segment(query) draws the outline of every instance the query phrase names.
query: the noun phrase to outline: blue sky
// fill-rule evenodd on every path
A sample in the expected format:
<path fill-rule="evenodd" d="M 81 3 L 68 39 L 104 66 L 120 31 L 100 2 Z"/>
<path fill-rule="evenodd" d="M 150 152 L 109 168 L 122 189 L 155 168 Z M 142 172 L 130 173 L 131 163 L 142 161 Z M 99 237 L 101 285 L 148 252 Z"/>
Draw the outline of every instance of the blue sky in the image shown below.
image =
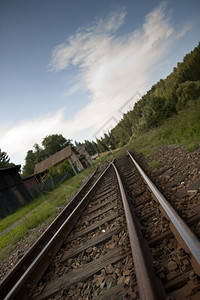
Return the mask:
<path fill-rule="evenodd" d="M 1 0 L 0 5 L 0 117 L 0 149 L 7 152 L 12 162 L 22 164 L 27 152 L 36 143 L 40 143 L 45 136 L 55 133 L 62 134 L 67 138 L 80 141 L 87 139 L 91 140 L 101 136 L 106 130 L 111 129 L 127 110 L 155 83 L 161 78 L 165 78 L 179 61 L 199 43 L 200 16 L 199 18 L 200 2 L 196 0 L 185 1 L 127 0 L 72 0 Z"/>

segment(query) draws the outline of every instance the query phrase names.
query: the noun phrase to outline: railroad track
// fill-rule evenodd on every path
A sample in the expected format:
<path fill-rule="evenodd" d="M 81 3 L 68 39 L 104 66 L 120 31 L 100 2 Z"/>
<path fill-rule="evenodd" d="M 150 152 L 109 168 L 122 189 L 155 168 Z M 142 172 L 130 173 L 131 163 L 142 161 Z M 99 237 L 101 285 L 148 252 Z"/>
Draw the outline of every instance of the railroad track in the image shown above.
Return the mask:
<path fill-rule="evenodd" d="M 1 290 L 5 299 L 33 299 L 37 300 L 46 299 L 129 299 L 186 299 L 195 300 L 200 298 L 200 242 L 192 230 L 199 220 L 199 215 L 194 216 L 185 223 L 147 177 L 129 153 L 127 155 L 110 164 L 89 192 L 82 197 L 64 220 L 58 229 L 47 243 L 33 259 L 20 278 L 8 287 L 4 281 Z"/>

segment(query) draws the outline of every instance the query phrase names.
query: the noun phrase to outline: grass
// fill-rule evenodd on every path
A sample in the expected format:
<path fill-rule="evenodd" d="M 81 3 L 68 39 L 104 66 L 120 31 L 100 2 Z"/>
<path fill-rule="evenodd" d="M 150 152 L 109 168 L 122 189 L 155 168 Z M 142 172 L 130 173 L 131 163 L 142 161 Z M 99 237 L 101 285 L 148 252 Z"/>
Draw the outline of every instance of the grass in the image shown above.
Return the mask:
<path fill-rule="evenodd" d="M 99 163 L 100 162 L 106 159 L 106 155 L 102 155 L 99 159 L 94 162 L 93 166 L 80 172 L 77 177 L 73 177 L 64 182 L 59 186 L 49 193 L 38 198 L 29 204 L 19 209 L 13 214 L 6 217 L 0 221 L 0 232 L 8 228 L 9 230 L 3 234 L 0 238 L 0 260 L 4 259 L 14 248 L 17 242 L 29 234 L 31 229 L 35 228 L 42 225 L 51 223 L 57 214 L 58 207 L 64 207 L 68 203 L 70 199 L 77 191 L 83 182 L 84 178 L 88 175 L 93 172 Z M 19 220 L 21 221 L 14 228 L 10 229 L 8 227 L 12 225 Z"/>
<path fill-rule="evenodd" d="M 33 210 L 35 208 L 42 203 L 43 199 L 43 197 L 41 197 L 36 199 L 32 202 L 23 207 L 19 208 L 16 212 L 8 216 L 1 220 L 0 221 L 0 232 L 1 232 L 8 227 L 20 219 L 26 214 Z"/>
<path fill-rule="evenodd" d="M 159 127 L 137 137 L 133 139 L 126 145 L 130 148 L 134 148 L 136 151 L 141 152 L 147 157 L 157 146 L 164 146 L 172 144 L 180 145 L 184 145 L 189 152 L 193 151 L 199 147 L 200 137 L 200 98 L 196 101 L 189 102 L 186 108 L 178 113 L 168 120 L 165 121 L 164 124 Z"/>
<path fill-rule="evenodd" d="M 151 151 L 150 147 L 148 147 L 138 150 L 138 153 L 142 153 L 145 157 L 149 157 L 151 153 Z"/>
<path fill-rule="evenodd" d="M 150 169 L 152 170 L 156 168 L 160 165 L 160 162 L 155 160 L 154 160 L 150 162 L 149 165 Z"/>

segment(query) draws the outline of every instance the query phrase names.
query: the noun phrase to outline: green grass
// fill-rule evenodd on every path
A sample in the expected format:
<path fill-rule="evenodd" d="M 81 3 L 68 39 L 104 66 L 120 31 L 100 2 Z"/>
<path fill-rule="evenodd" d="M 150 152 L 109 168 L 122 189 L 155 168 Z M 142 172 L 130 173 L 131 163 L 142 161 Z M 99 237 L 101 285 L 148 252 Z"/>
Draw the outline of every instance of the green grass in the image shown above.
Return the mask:
<path fill-rule="evenodd" d="M 150 147 L 146 147 L 144 148 L 143 148 L 139 150 L 138 149 L 138 153 L 142 153 L 145 157 L 149 157 L 151 153 L 151 151 Z"/>
<path fill-rule="evenodd" d="M 16 212 L 8 216 L 1 220 L 0 221 L 0 232 L 1 232 L 8 227 L 20 219 L 26 214 L 33 210 L 35 208 L 42 203 L 43 199 L 42 197 L 36 199 L 32 202 L 23 207 L 19 208 Z"/>
<path fill-rule="evenodd" d="M 150 162 L 149 165 L 150 169 L 152 170 L 156 168 L 160 165 L 160 162 L 155 160 L 154 160 Z"/>
<path fill-rule="evenodd" d="M 189 102 L 186 108 L 178 113 L 168 120 L 165 121 L 164 124 L 159 127 L 137 137 L 133 139 L 128 143 L 128 147 L 133 148 L 137 151 L 146 154 L 150 153 L 158 146 L 164 146 L 172 144 L 180 145 L 184 145 L 189 152 L 193 151 L 199 147 L 200 137 L 200 98 L 196 101 Z"/>
<path fill-rule="evenodd" d="M 57 214 L 57 207 L 64 207 L 68 203 L 70 199 L 77 191 L 80 187 L 83 182 L 84 178 L 95 170 L 100 161 L 106 160 L 106 155 L 102 155 L 90 168 L 84 170 L 78 174 L 78 177 L 73 177 L 64 182 L 59 186 L 52 191 L 47 194 L 40 197 L 36 199 L 31 203 L 23 207 L 18 210 L 13 214 L 6 217 L 0 221 L 0 231 L 2 231 L 10 226 L 17 221 L 20 220 L 20 223 L 13 228 L 4 233 L 0 238 L 0 259 L 4 259 L 14 248 L 16 243 L 29 234 L 31 229 L 35 228 L 40 225 L 40 226 L 45 223 L 49 224 L 54 219 Z"/>

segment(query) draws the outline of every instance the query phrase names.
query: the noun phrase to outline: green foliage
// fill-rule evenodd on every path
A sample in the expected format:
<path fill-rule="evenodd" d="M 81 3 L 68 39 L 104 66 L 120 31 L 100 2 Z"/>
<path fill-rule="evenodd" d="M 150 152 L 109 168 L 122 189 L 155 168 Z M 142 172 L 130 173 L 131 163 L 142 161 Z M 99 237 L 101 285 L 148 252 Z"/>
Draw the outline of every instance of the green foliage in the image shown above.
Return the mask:
<path fill-rule="evenodd" d="M 6 167 L 13 166 L 14 164 L 9 162 L 10 160 L 6 152 L 3 151 L 3 153 L 0 148 L 0 168 L 4 168 Z"/>
<path fill-rule="evenodd" d="M 160 164 L 158 161 L 154 160 L 150 162 L 149 165 L 150 169 L 152 170 L 158 167 Z"/>
<path fill-rule="evenodd" d="M 28 229 L 23 225 L 25 224 L 21 224 L 19 225 L 13 229 L 6 233 L 0 237 L 0 250 L 1 250 L 6 247 L 10 244 L 14 244 L 19 240 L 23 238 L 27 233 L 28 235 Z"/>
<path fill-rule="evenodd" d="M 189 152 L 193 152 L 195 150 L 199 148 L 199 143 L 197 142 L 191 142 L 186 146 L 186 150 Z"/>
<path fill-rule="evenodd" d="M 17 221 L 21 218 L 26 214 L 33 210 L 34 209 L 43 202 L 44 198 L 45 197 L 42 197 L 38 198 L 24 206 L 19 208 L 16 212 L 12 214 L 7 216 L 4 218 L 0 220 L 0 232 L 1 232 L 6 228 L 13 224 L 13 223 Z"/>
<path fill-rule="evenodd" d="M 68 139 L 68 140 L 64 138 L 61 134 L 52 134 L 47 136 L 43 139 L 42 144 L 44 148 L 46 155 L 52 155 L 56 153 L 64 148 L 69 145 L 72 145 L 71 141 L 73 140 Z"/>
<path fill-rule="evenodd" d="M 47 176 L 47 178 L 52 178 L 60 174 L 58 172 L 57 169 L 53 166 L 51 166 L 49 169 Z"/>
<path fill-rule="evenodd" d="M 188 101 L 197 99 L 200 95 L 200 80 L 196 81 L 187 81 L 179 85 L 176 91 L 178 99 L 177 108 L 179 110 L 180 110 L 185 107 L 185 106 Z"/>
<path fill-rule="evenodd" d="M 137 152 L 140 153 L 141 153 L 146 157 L 150 156 L 151 152 L 151 149 L 148 147 L 146 147 L 141 149 Z"/>
<path fill-rule="evenodd" d="M 103 139 L 97 139 L 97 146 L 99 150 L 99 152 L 104 152 L 109 150 L 109 144 L 108 147 Z"/>
<path fill-rule="evenodd" d="M 86 149 L 89 154 L 89 155 L 93 155 L 99 152 L 98 146 L 97 145 L 94 141 L 92 142 L 91 142 L 87 140 L 85 140 L 83 145 L 84 145 Z"/>
<path fill-rule="evenodd" d="M 70 164 L 68 160 L 65 160 L 59 167 L 60 173 L 62 174 L 63 173 L 67 173 L 67 172 L 73 175 L 75 175 L 73 173 L 72 166 L 71 168 Z"/>
<path fill-rule="evenodd" d="M 163 146 L 171 144 L 184 145 L 188 151 L 192 151 L 199 147 L 200 137 L 200 98 L 195 101 L 189 101 L 185 109 L 180 111 L 170 119 L 165 121 L 161 126 L 146 133 L 142 134 L 136 138 L 133 138 L 130 143 L 130 147 L 133 147 L 141 152 L 145 152 L 146 148 L 148 153 L 150 148 L 153 152 L 153 148 L 157 146 Z"/>
<path fill-rule="evenodd" d="M 29 216 L 26 217 L 23 221 L 27 229 L 31 229 L 36 227 L 47 219 L 51 216 L 55 214 L 56 212 L 56 208 L 49 203 L 46 203 L 45 201 L 45 203 L 41 205 L 39 210 L 35 211 Z"/>

